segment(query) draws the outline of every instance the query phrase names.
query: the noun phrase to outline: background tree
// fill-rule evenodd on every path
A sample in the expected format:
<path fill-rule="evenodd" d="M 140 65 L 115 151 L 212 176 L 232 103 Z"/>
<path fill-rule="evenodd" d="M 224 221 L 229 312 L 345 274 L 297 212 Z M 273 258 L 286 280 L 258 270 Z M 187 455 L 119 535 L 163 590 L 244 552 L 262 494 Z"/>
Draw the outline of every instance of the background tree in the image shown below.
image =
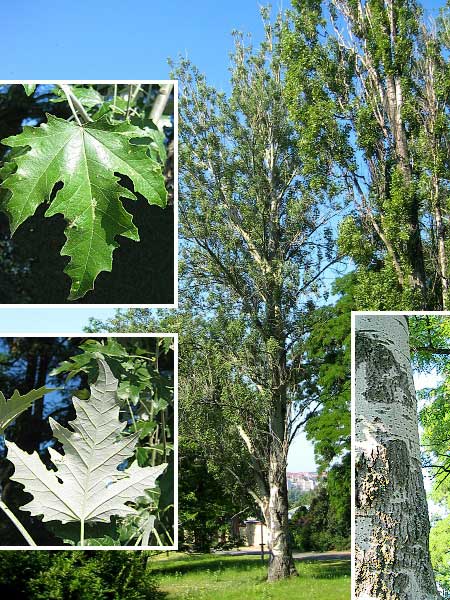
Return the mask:
<path fill-rule="evenodd" d="M 422 428 L 421 444 L 423 449 L 423 464 L 432 480 L 431 500 L 439 505 L 440 513 L 434 515 L 430 535 L 430 553 L 437 580 L 444 590 L 450 590 L 450 515 L 450 436 L 449 432 L 450 412 L 449 380 L 450 324 L 448 317 L 440 315 L 410 317 L 411 342 L 415 368 L 422 372 L 433 373 L 438 376 L 438 381 L 432 388 L 421 391 L 420 398 L 423 404 L 419 417 Z"/>
<path fill-rule="evenodd" d="M 354 275 L 350 274 L 336 280 L 331 288 L 335 301 L 333 305 L 326 305 L 316 309 L 311 315 L 311 323 L 305 345 L 305 364 L 309 364 L 310 376 L 305 379 L 309 385 L 308 395 L 317 399 L 318 403 L 313 413 L 305 424 L 305 430 L 308 438 L 314 442 L 315 456 L 320 471 L 326 471 L 330 465 L 348 454 L 351 447 L 350 424 L 348 416 L 350 401 L 350 357 L 351 347 L 350 343 L 351 333 L 349 315 L 354 305 L 352 294 Z"/>
<path fill-rule="evenodd" d="M 57 600 L 73 599 L 80 597 L 89 600 L 158 600 L 163 598 L 163 594 L 158 592 L 154 576 L 150 572 L 147 552 L 122 551 L 106 552 L 84 551 L 30 552 L 26 551 L 14 552 L 4 550 L 1 554 L 0 579 L 0 592 L 18 600 L 42 600 L 50 598 Z"/>
<path fill-rule="evenodd" d="M 448 112 L 449 86 L 447 52 L 448 37 L 445 17 L 431 24 L 424 18 L 419 4 L 413 0 L 359 1 L 334 0 L 327 2 L 294 2 L 291 25 L 284 33 L 284 57 L 288 71 L 285 92 L 292 116 L 300 129 L 310 132 L 300 140 L 301 150 L 309 157 L 311 170 L 325 178 L 329 173 L 336 178 L 348 200 L 350 213 L 339 225 L 340 250 L 356 264 L 355 295 L 356 308 L 379 309 L 444 308 L 448 302 L 448 249 L 445 239 L 445 223 L 448 213 L 448 139 L 449 127 Z"/>
<path fill-rule="evenodd" d="M 355 323 L 355 407 L 356 496 L 355 555 L 356 564 L 355 593 L 357 598 L 377 598 L 384 596 L 420 598 L 434 600 L 438 597 L 429 554 L 429 518 L 421 468 L 417 415 L 417 406 L 410 359 L 407 318 L 382 315 L 373 316 L 357 315 Z"/>

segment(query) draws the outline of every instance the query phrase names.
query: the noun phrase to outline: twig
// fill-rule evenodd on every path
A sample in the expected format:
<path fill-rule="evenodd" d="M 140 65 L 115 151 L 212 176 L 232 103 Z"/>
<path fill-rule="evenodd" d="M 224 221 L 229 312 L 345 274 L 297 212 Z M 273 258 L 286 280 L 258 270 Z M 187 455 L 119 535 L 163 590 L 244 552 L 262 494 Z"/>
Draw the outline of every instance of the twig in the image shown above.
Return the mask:
<path fill-rule="evenodd" d="M 0 507 L 5 513 L 13 523 L 22 535 L 26 540 L 30 546 L 37 546 L 37 545 L 32 538 L 28 532 L 22 524 L 17 518 L 14 514 L 2 500 L 0 500 Z"/>
<path fill-rule="evenodd" d="M 113 116 L 116 110 L 117 92 L 117 84 L 114 84 L 114 91 L 112 111 L 113 114 Z"/>
<path fill-rule="evenodd" d="M 68 86 L 61 85 L 61 87 L 66 96 L 67 100 L 73 116 L 77 122 L 79 126 L 83 126 L 80 120 L 73 104 L 71 95 L 65 88 Z"/>
<path fill-rule="evenodd" d="M 85 122 L 92 122 L 92 120 L 86 111 L 82 104 L 72 91 L 69 85 L 65 84 L 60 84 L 60 86 L 66 96 L 70 107 L 79 125 L 82 125 L 78 117 L 77 110 Z"/>
<path fill-rule="evenodd" d="M 150 119 L 157 125 L 164 111 L 173 88 L 173 84 L 161 84 L 158 95 L 153 105 L 150 115 Z"/>
<path fill-rule="evenodd" d="M 131 83 L 128 87 L 127 102 L 126 113 L 125 118 L 128 119 L 129 115 L 130 106 L 131 102 L 131 94 L 132 86 Z"/>

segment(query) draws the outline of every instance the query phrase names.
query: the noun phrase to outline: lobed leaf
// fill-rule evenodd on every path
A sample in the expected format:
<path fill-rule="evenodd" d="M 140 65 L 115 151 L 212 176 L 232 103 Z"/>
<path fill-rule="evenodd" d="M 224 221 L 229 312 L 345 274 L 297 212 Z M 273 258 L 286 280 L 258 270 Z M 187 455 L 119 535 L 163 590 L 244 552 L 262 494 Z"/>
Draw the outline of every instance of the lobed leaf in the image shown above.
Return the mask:
<path fill-rule="evenodd" d="M 0 392 L 0 435 L 2 435 L 7 427 L 36 400 L 39 399 L 48 393 L 55 390 L 44 386 L 36 390 L 33 390 L 22 396 L 16 389 L 8 402 L 2 392 Z"/>
<path fill-rule="evenodd" d="M 66 429 L 51 418 L 51 426 L 55 437 L 63 444 L 64 456 L 50 447 L 49 452 L 57 471 L 47 470 L 36 452 L 30 455 L 11 442 L 7 442 L 9 460 L 14 463 L 15 471 L 11 479 L 24 485 L 26 491 L 34 498 L 21 508 L 36 516 L 43 515 L 43 521 L 59 520 L 63 523 L 108 522 L 112 516 L 123 516 L 136 514 L 136 510 L 127 504 L 144 495 L 146 490 L 154 488 L 157 479 L 168 465 L 140 468 L 135 461 L 125 471 L 117 468 L 133 455 L 139 434 L 124 436 L 123 431 L 127 423 L 119 421 L 119 405 L 116 398 L 117 382 L 105 361 L 99 359 L 99 375 L 96 383 L 92 386 L 90 400 L 73 399 L 77 418 L 70 423 L 72 429 Z"/>
<path fill-rule="evenodd" d="M 101 271 L 112 271 L 112 253 L 119 245 L 116 239 L 119 235 L 138 241 L 139 236 L 131 215 L 124 209 L 120 196 L 135 199 L 135 194 L 119 184 L 118 173 L 129 177 L 133 183 L 135 192 L 143 195 L 149 203 L 165 207 L 167 198 L 161 165 L 148 156 L 146 148 L 131 143 L 130 139 L 142 137 L 145 132 L 127 122 L 111 124 L 106 117 L 82 126 L 47 114 L 48 121 L 39 127 L 25 126 L 21 134 L 5 139 L 1 142 L 14 148 L 27 146 L 30 150 L 15 159 L 17 170 L 6 177 L 1 187 L 11 192 L 2 199 L 2 207 L 9 217 L 12 235 L 27 218 L 31 217 L 42 202 L 51 202 L 45 214 L 48 218 L 60 212 L 68 222 L 65 230 L 66 240 L 60 254 L 71 257 L 65 269 L 72 281 L 69 300 L 79 299 L 93 288 L 95 279 Z M 57 182 L 63 184 L 52 199 L 52 193 Z"/>

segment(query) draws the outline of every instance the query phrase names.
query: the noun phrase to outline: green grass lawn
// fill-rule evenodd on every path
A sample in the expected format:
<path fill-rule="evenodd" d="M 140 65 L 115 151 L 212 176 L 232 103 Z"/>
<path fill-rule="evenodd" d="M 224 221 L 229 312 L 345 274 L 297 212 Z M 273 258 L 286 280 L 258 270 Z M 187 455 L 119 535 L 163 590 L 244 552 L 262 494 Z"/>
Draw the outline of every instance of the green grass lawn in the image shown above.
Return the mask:
<path fill-rule="evenodd" d="M 263 566 L 258 556 L 243 556 L 189 555 L 178 553 L 171 553 L 168 559 L 162 555 L 152 558 L 152 572 L 157 575 L 158 587 L 164 595 L 165 600 L 344 600 L 350 600 L 350 560 L 297 562 L 299 576 L 285 581 L 270 583 L 265 582 L 267 574 L 267 563 Z"/>

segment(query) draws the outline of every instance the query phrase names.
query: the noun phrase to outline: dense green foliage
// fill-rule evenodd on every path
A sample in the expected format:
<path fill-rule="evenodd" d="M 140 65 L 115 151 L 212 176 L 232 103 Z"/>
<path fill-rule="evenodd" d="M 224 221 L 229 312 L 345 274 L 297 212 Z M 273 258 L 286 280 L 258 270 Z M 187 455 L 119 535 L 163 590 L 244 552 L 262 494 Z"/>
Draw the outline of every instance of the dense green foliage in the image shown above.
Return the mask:
<path fill-rule="evenodd" d="M 338 187 L 347 199 L 349 214 L 339 223 L 339 247 L 356 265 L 354 292 L 356 307 L 362 309 L 401 309 L 422 308 L 437 309 L 448 306 L 448 249 L 445 221 L 448 217 L 449 127 L 448 103 L 450 91 L 450 79 L 446 55 L 448 48 L 448 23 L 446 14 L 430 25 L 415 0 L 398 0 L 394 2 L 331 0 L 293 1 L 290 25 L 285 28 L 283 57 L 288 69 L 285 93 L 293 119 L 300 131 L 300 149 L 315 178 Z"/>
<path fill-rule="evenodd" d="M 430 551 L 434 570 L 437 581 L 444 590 L 450 590 L 450 515 L 434 523 L 430 532 Z"/>
<path fill-rule="evenodd" d="M 427 465 L 431 467 L 434 480 L 433 493 L 434 500 L 447 502 L 450 509 L 450 436 L 449 432 L 450 416 L 450 396 L 449 383 L 450 369 L 449 365 L 450 347 L 450 321 L 448 317 L 431 315 L 410 318 L 411 345 L 416 366 L 422 370 L 435 373 L 438 379 L 436 385 L 431 389 L 424 390 L 421 394 L 424 405 L 420 412 L 420 421 L 423 428 L 422 439 Z"/>
<path fill-rule="evenodd" d="M 349 314 L 354 307 L 353 292 L 354 275 L 350 274 L 335 280 L 332 290 L 336 299 L 334 304 L 317 308 L 311 315 L 311 328 L 305 344 L 305 363 L 309 366 L 310 374 L 304 384 L 312 396 L 318 401 L 318 405 L 304 426 L 307 436 L 314 444 L 316 460 L 321 470 L 326 469 L 334 459 L 339 458 L 350 451 L 350 422 L 349 418 L 350 400 L 350 370 L 351 348 L 350 341 L 351 331 Z"/>
<path fill-rule="evenodd" d="M 289 507 L 290 509 L 299 506 L 310 506 L 311 501 L 315 494 L 314 490 L 304 491 L 298 488 L 293 488 L 291 487 L 288 491 Z"/>
<path fill-rule="evenodd" d="M 449 385 L 450 369 L 449 363 L 450 351 L 450 318 L 439 315 L 410 317 L 411 344 L 413 351 L 413 358 L 417 368 L 425 372 L 434 372 L 437 378 L 436 385 L 421 392 L 420 396 L 423 406 L 420 412 L 420 422 L 423 428 L 421 443 L 423 448 L 424 464 L 428 469 L 433 482 L 431 497 L 434 502 L 438 503 L 446 516 L 434 519 L 430 534 L 430 551 L 437 582 L 446 590 L 450 590 L 450 518 L 448 514 L 450 510 L 450 393 Z"/>
<path fill-rule="evenodd" d="M 347 453 L 342 462 L 331 467 L 326 477 L 312 495 L 309 507 L 301 506 L 294 514 L 289 524 L 294 546 L 298 551 L 326 551 L 334 549 L 339 550 L 349 549 L 350 545 L 351 504 L 350 499 L 351 488 L 350 483 L 350 453 Z"/>
<path fill-rule="evenodd" d="M 20 600 L 156 600 L 162 597 L 156 590 L 155 579 L 149 568 L 148 557 L 144 553 L 119 551 L 113 552 L 59 552 L 55 553 L 43 552 L 5 552 L 1 552 L 0 570 L 0 591 L 2 595 Z"/>

